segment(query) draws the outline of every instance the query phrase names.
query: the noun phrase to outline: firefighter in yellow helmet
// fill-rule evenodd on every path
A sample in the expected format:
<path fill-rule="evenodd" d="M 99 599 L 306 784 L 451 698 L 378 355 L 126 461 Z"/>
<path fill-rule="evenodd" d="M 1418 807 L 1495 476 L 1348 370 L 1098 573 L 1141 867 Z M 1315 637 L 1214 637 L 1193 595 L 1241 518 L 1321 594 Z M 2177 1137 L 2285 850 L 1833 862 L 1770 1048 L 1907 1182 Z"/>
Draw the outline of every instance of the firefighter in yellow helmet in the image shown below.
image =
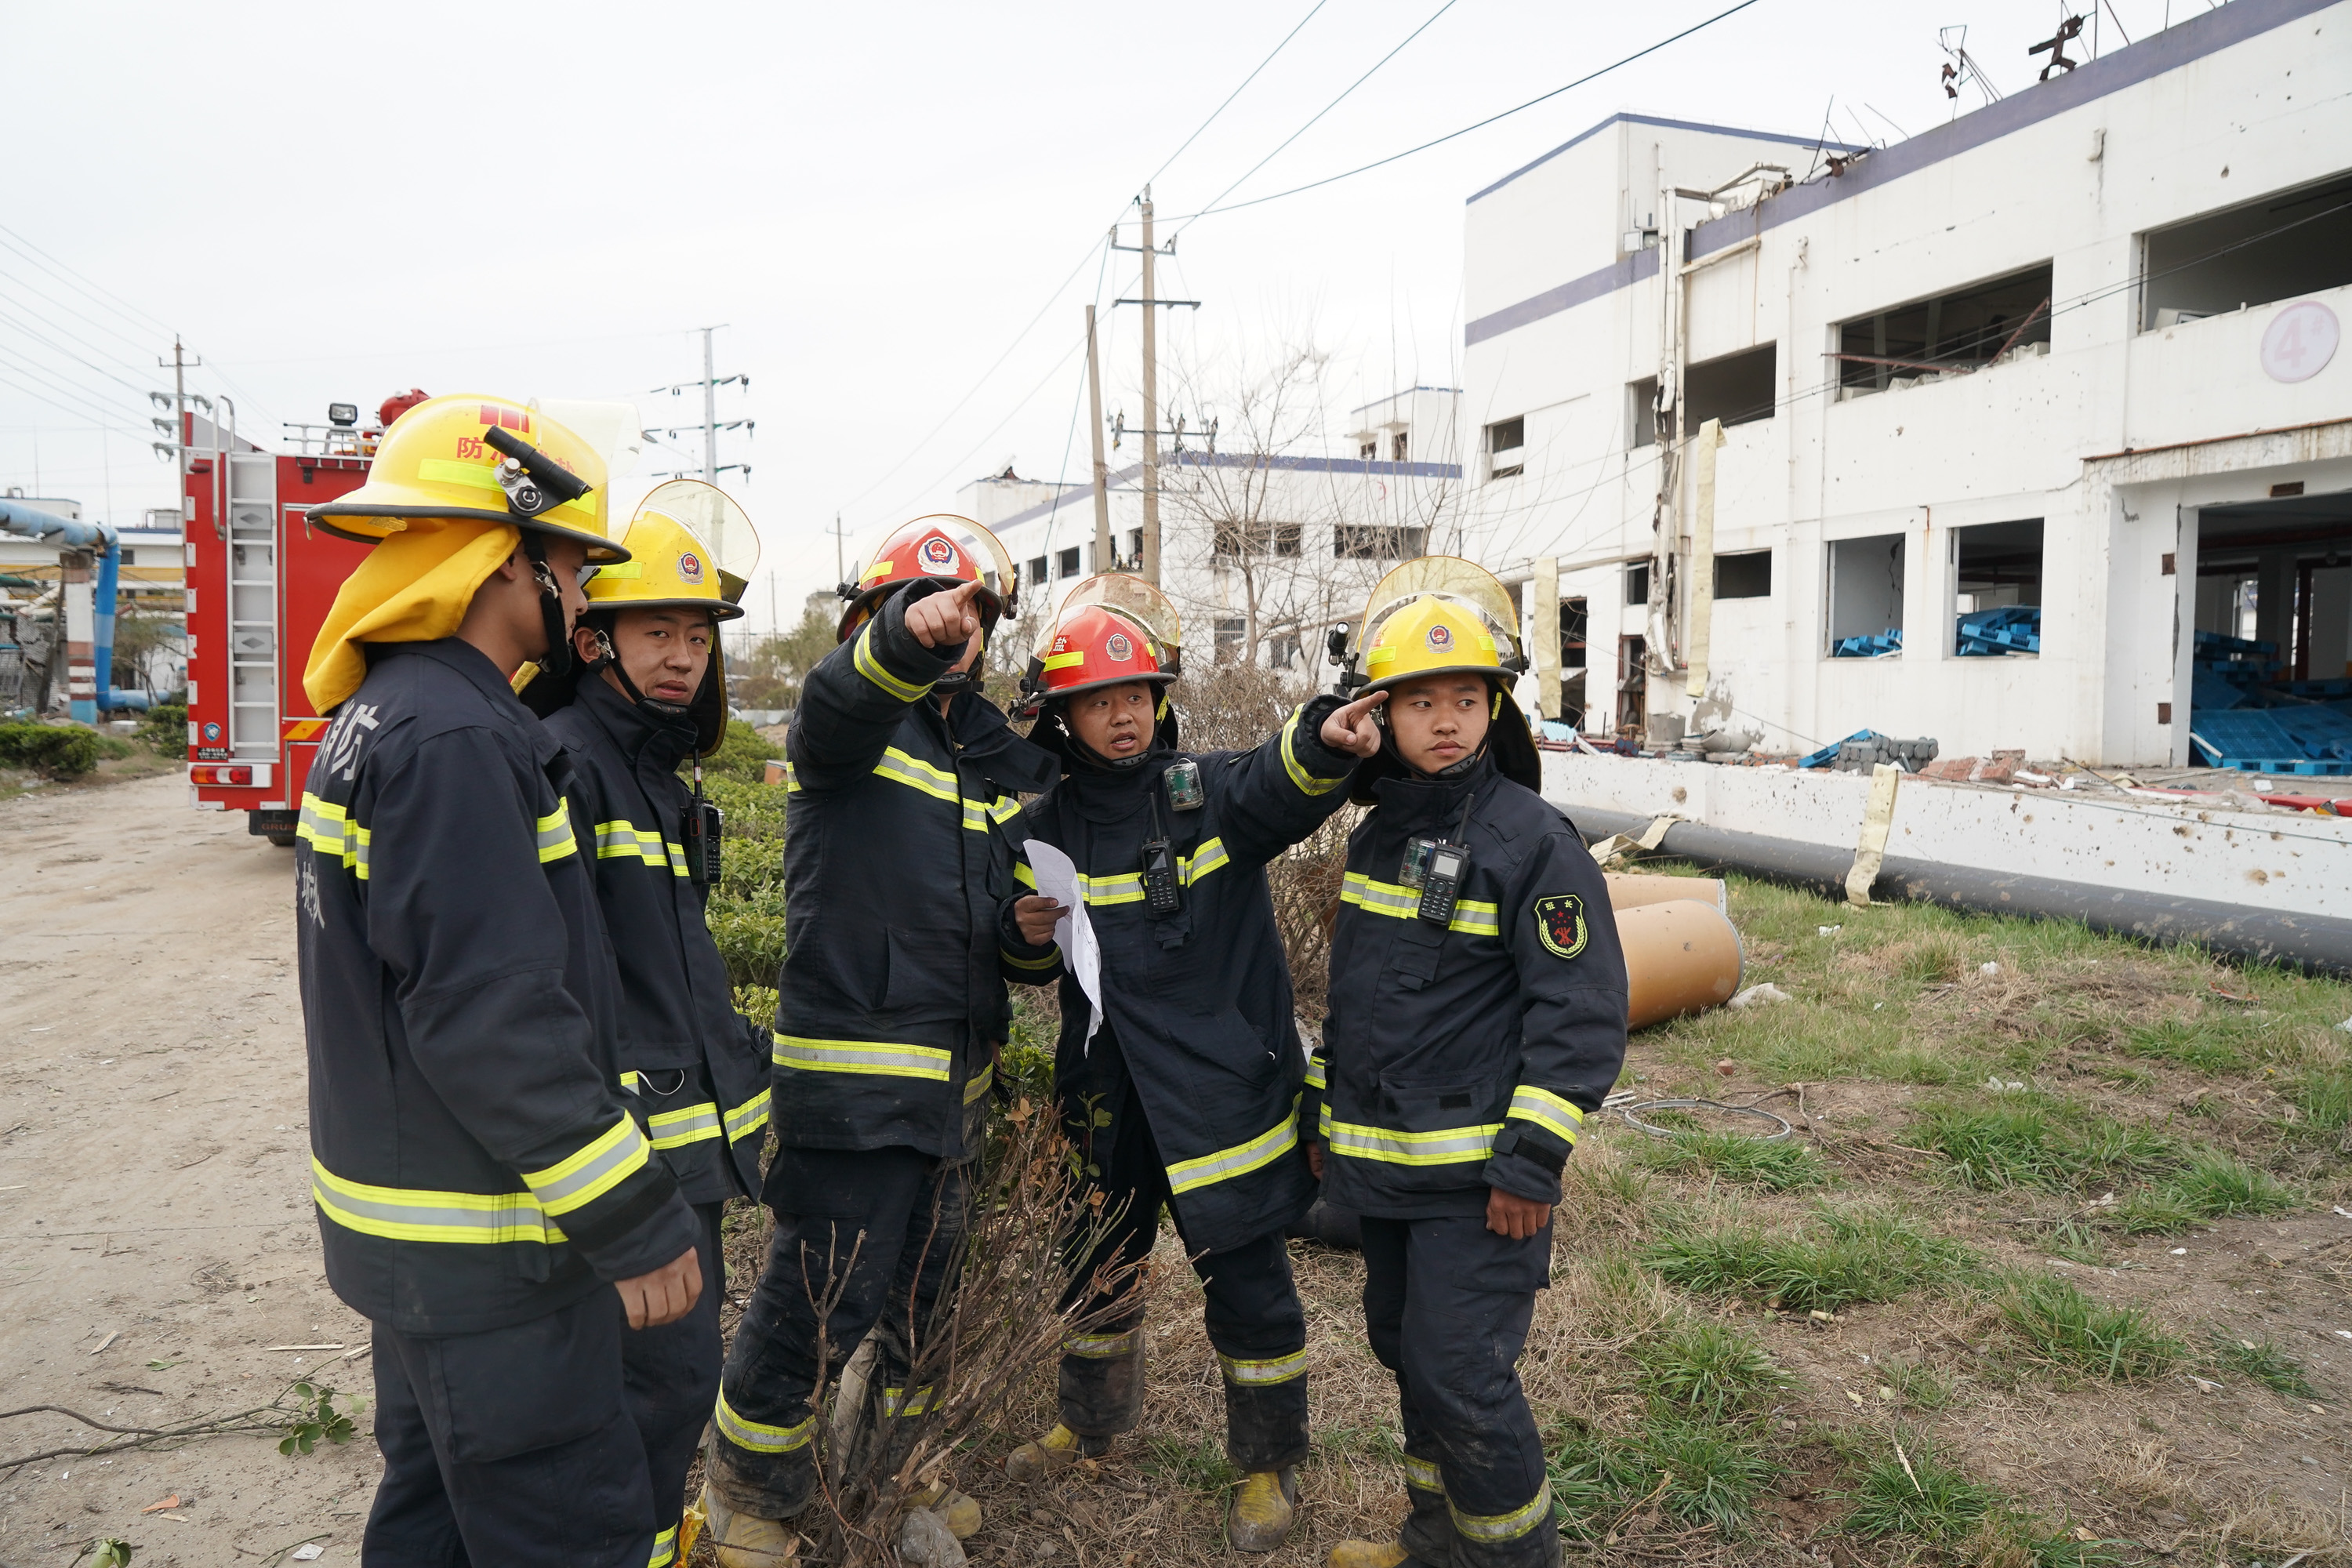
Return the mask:
<path fill-rule="evenodd" d="M 593 852 L 593 878 L 620 976 L 619 1080 L 645 1118 L 651 1142 L 699 1218 L 703 1295 L 688 1317 L 626 1340 L 624 1367 L 630 1410 L 646 1450 L 660 1526 L 650 1562 L 658 1568 L 674 1553 L 687 1475 L 717 1391 L 723 1352 L 718 1308 L 726 1285 L 719 1227 L 726 1201 L 760 1193 L 760 1155 L 769 1115 L 769 1031 L 734 1011 L 730 973 L 706 923 L 706 899 L 720 875 L 718 808 L 702 796 L 700 761 L 724 739 L 727 703 L 718 631 L 743 613 L 721 590 L 751 576 L 758 541 L 740 508 L 712 485 L 679 479 L 657 488 L 640 506 L 624 540 L 632 559 L 602 571 L 587 584 L 588 609 L 574 632 L 575 675 L 535 679 L 522 694 L 563 744 L 574 770 L 569 797 L 575 837 Z M 678 773 L 690 762 L 696 784 L 690 793 Z"/>
<path fill-rule="evenodd" d="M 1347 686 L 1385 696 L 1383 750 L 1356 773 L 1355 797 L 1374 807 L 1351 833 L 1330 959 L 1330 1011 L 1307 1079 L 1315 1161 L 1328 1203 L 1361 1216 L 1369 1341 L 1399 1383 L 1409 1515 L 1397 1542 L 1345 1542 L 1330 1553 L 1331 1568 L 1546 1568 L 1561 1561 L 1542 1445 L 1515 1371 L 1538 1291 L 1549 1283 L 1552 1207 L 1582 1121 L 1613 1085 L 1625 1051 L 1626 980 L 1604 881 L 1570 822 L 1538 795 L 1538 753 L 1507 687 L 1519 668 L 1513 603 L 1491 575 L 1466 561 L 1433 556 L 1400 565 L 1375 589 L 1355 635 Z"/>
<path fill-rule="evenodd" d="M 367 484 L 308 513 L 310 524 L 376 544 L 340 591 L 306 668 L 306 687 L 331 719 L 300 800 L 296 889 L 298 941 L 310 1076 L 313 1188 L 330 1287 L 373 1323 L 377 1441 L 385 1463 L 361 1548 L 368 1561 L 577 1563 L 644 1568 L 660 1533 L 646 1450 L 624 1398 L 624 1341 L 690 1313 L 702 1291 L 696 1217 L 617 1080 L 617 984 L 592 879 L 593 850 L 572 830 L 563 749 L 514 695 L 511 679 L 525 662 L 562 669 L 587 572 L 630 557 L 607 536 L 603 459 L 572 432 L 515 402 L 474 395 L 426 399 L 386 430 Z"/>
<path fill-rule="evenodd" d="M 971 1162 L 978 1153 L 996 1050 L 1010 1024 L 1007 975 L 1026 976 L 1000 948 L 998 908 L 1014 893 L 1022 794 L 1052 783 L 1055 759 L 1020 736 L 980 690 L 983 644 L 1017 592 L 1011 561 L 989 531 L 963 518 L 932 515 L 896 529 L 851 584 L 838 647 L 809 672 L 786 740 L 792 828 L 786 841 L 786 953 L 779 984 L 772 1080 L 778 1142 L 762 1196 L 777 1218 L 768 1263 L 732 1342 L 713 1415 L 704 1503 L 723 1568 L 767 1568 L 791 1560 L 796 1537 L 787 1522 L 813 1502 L 817 1479 L 810 1449 L 821 1368 L 840 1368 L 871 1331 L 877 1351 L 862 1419 L 879 1426 L 887 1455 L 929 1407 L 931 1388 L 914 1374 L 960 1268 Z M 979 1505 L 941 1485 L 928 1503 L 958 1535 L 978 1528 Z"/>

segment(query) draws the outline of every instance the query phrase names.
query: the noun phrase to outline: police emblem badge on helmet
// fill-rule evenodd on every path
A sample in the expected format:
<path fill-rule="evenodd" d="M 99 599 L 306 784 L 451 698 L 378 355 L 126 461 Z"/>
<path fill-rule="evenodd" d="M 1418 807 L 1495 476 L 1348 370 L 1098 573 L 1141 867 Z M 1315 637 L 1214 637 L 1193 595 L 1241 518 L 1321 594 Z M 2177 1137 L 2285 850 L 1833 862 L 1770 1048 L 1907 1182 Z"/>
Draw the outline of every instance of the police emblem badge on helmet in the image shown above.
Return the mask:
<path fill-rule="evenodd" d="M 1539 939 L 1545 948 L 1562 959 L 1574 959 L 1583 951 L 1589 938 L 1589 925 L 1580 894 L 1558 894 L 1538 898 L 1533 906 Z"/>
<path fill-rule="evenodd" d="M 691 552 L 682 552 L 678 558 L 677 566 L 680 580 L 688 584 L 699 584 L 703 580 L 704 571 L 703 566 L 698 556 Z"/>
<path fill-rule="evenodd" d="M 1426 634 L 1426 642 L 1431 648 L 1441 652 L 1450 649 L 1453 639 L 1452 629 L 1442 622 L 1430 625 Z"/>
<path fill-rule="evenodd" d="M 947 539 L 936 534 L 923 541 L 919 553 L 925 565 L 945 572 L 951 572 L 957 569 L 960 563 L 956 550 Z"/>
<path fill-rule="evenodd" d="M 1105 653 L 1109 659 L 1123 662 L 1130 660 L 1133 655 L 1132 643 L 1123 633 L 1112 632 L 1105 641 Z"/>

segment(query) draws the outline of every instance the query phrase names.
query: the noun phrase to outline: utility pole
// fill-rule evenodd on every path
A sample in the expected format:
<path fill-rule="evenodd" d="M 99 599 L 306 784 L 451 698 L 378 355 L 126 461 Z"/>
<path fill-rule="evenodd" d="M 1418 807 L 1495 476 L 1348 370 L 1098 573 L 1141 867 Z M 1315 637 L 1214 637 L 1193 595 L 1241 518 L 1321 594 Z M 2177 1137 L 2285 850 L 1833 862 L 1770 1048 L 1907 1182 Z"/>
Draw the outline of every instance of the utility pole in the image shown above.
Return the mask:
<path fill-rule="evenodd" d="M 841 515 L 837 511 L 834 527 L 828 531 L 835 538 L 836 560 L 836 581 L 846 585 L 847 581 L 843 552 L 843 545 L 846 531 L 842 527 Z"/>
<path fill-rule="evenodd" d="M 713 341 L 716 328 L 707 327 L 701 330 L 704 342 L 704 376 L 702 382 L 704 406 L 704 445 L 705 459 L 703 479 L 715 484 L 717 474 L 715 395 Z"/>
<path fill-rule="evenodd" d="M 1198 310 L 1200 301 L 1162 300 L 1156 295 L 1155 260 L 1161 254 L 1173 255 L 1173 242 L 1162 252 L 1153 243 L 1153 205 L 1149 184 L 1140 196 L 1141 247 L 1118 246 L 1114 228 L 1111 248 L 1141 253 L 1141 298 L 1115 300 L 1115 304 L 1139 304 L 1145 310 L 1142 339 L 1143 406 L 1141 476 L 1143 521 L 1142 576 L 1156 586 L 1160 579 L 1160 536 L 1158 477 L 1159 462 L 1157 442 L 1162 433 L 1157 426 L 1159 405 L 1156 377 L 1157 337 L 1156 309 L 1180 307 Z"/>
<path fill-rule="evenodd" d="M 1160 539 L 1158 485 L 1156 337 L 1155 247 L 1153 238 L 1153 205 L 1148 184 L 1141 198 L 1141 299 L 1144 310 L 1141 344 L 1143 384 L 1142 511 L 1143 528 L 1142 572 L 1146 581 L 1156 585 L 1160 582 Z"/>
<path fill-rule="evenodd" d="M 1108 497 L 1108 469 L 1105 457 L 1097 341 L 1096 307 L 1089 302 L 1086 311 L 1089 410 L 1092 436 L 1092 480 L 1095 517 L 1095 571 L 1109 570 L 1117 560 L 1109 524 Z"/>

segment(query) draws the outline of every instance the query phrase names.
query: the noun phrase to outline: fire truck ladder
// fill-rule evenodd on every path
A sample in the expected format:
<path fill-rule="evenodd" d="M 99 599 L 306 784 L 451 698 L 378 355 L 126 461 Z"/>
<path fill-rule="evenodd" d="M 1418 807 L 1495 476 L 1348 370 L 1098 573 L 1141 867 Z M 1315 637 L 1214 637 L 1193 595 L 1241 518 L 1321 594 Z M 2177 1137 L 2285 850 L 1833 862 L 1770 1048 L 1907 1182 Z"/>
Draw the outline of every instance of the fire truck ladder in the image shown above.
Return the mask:
<path fill-rule="evenodd" d="M 277 574 L 278 537 L 276 459 L 270 453 L 240 451 L 231 412 L 223 462 L 216 458 L 215 474 L 226 467 L 227 493 L 228 608 L 231 687 L 230 739 L 232 755 L 238 759 L 276 760 L 279 746 L 277 671 L 280 608 Z"/>

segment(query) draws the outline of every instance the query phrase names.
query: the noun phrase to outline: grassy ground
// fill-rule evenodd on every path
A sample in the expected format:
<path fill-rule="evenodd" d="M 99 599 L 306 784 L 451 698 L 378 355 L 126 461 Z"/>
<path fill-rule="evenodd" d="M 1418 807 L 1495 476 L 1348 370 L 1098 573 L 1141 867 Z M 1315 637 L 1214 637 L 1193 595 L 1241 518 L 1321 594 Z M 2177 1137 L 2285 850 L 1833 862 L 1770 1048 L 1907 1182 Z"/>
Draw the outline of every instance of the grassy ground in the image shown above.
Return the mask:
<path fill-rule="evenodd" d="M 1541 1298 L 1520 1372 L 1549 1442 L 1569 1556 L 1580 1562 L 2076 1564 L 2352 1562 L 2345 1538 L 2352 1351 L 2352 1203 L 2345 1157 L 2352 1108 L 2343 1033 L 2352 986 L 2220 965 L 2191 951 L 2150 951 L 2074 929 L 1895 905 L 1859 912 L 1773 886 L 1735 881 L 1731 910 L 1748 943 L 1748 982 L 1776 981 L 1792 1002 L 1685 1020 L 1637 1037 L 1623 1085 L 1648 1097 L 1697 1096 L 1777 1111 L 1795 1128 L 1788 1142 L 1759 1146 L 1736 1119 L 1705 1113 L 1670 1140 L 1596 1117 L 1558 1222 L 1553 1288 Z M 1192 1284 L 1170 1237 L 1162 1250 L 1180 1279 L 1153 1330 L 1152 1395 L 1144 1425 L 1096 1469 L 1024 1489 L 995 1467 L 1021 1433 L 1004 1433 L 974 1456 L 962 1480 L 991 1510 L 975 1561 L 1103 1563 L 1223 1562 L 1222 1403 Z M 1295 1541 L 1269 1563 L 1307 1564 L 1347 1535 L 1391 1536 L 1402 1511 L 1392 1384 L 1364 1342 L 1357 1258 L 1297 1243 L 1294 1258 L 1309 1314 L 1317 1445 Z M 1051 1421 L 1051 1375 L 1040 1373 L 1031 1419 Z"/>
<path fill-rule="evenodd" d="M 1520 1374 L 1547 1437 L 1569 1558 L 1579 1563 L 2100 1564 L 2350 1563 L 2352 1336 L 2352 986 L 2126 943 L 2074 928 L 1899 905 L 1858 911 L 1774 886 L 1734 880 L 1730 908 L 1748 946 L 1748 984 L 1773 980 L 1792 1001 L 1681 1021 L 1636 1037 L 1622 1087 L 1648 1098 L 1700 1097 L 1778 1113 L 1793 1127 L 1786 1142 L 1757 1143 L 1758 1121 L 1699 1111 L 1659 1139 L 1597 1116 L 1576 1159 Z M 980 1443 L 959 1479 L 988 1509 L 974 1562 L 1097 1566 L 1225 1562 L 1222 1398 L 1192 1276 L 1165 1234 L 1147 1415 L 1108 1459 L 1030 1489 L 1003 1478 L 1003 1454 L 1052 1421 L 1052 1369 L 1036 1373 L 1024 1426 Z M 1294 1262 L 1308 1316 L 1316 1443 L 1294 1538 L 1267 1568 L 1316 1563 L 1342 1537 L 1391 1538 L 1402 1511 L 1393 1385 L 1366 1345 L 1355 1256 L 1294 1243 Z M 780 888 L 751 870 L 730 909 L 748 981 Z M 1012 1065 L 1037 1078 L 1051 1026 L 1042 998 L 1026 993 Z M 738 1216 L 732 1296 L 756 1265 L 757 1215 Z"/>

